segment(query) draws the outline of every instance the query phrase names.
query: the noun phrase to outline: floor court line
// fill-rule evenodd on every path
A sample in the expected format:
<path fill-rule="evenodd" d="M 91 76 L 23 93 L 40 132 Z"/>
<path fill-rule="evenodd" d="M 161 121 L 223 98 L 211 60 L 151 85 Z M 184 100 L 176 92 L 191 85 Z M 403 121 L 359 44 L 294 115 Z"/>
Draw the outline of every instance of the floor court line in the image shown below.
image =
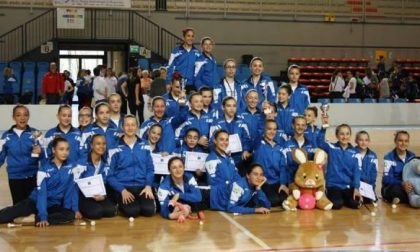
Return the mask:
<path fill-rule="evenodd" d="M 400 245 L 409 244 L 411 245 L 416 244 L 420 244 L 420 240 L 410 240 L 412 241 L 391 242 L 386 242 L 378 244 L 370 243 L 359 244 L 341 245 L 322 246 L 304 247 L 299 247 L 279 248 L 261 249 L 260 252 L 265 251 L 298 251 L 317 250 L 328 250 L 335 249 L 364 247 L 376 246 L 378 247 L 374 249 L 379 249 L 379 250 L 383 249 L 383 246 L 396 245 Z M 249 250 L 252 251 L 256 251 L 254 250 Z"/>
<path fill-rule="evenodd" d="M 267 244 L 252 233 L 246 228 L 237 222 L 226 213 L 224 212 L 219 212 L 220 216 L 221 215 L 227 220 L 241 231 L 247 236 L 260 246 L 264 250 L 271 250 L 271 249 Z"/>

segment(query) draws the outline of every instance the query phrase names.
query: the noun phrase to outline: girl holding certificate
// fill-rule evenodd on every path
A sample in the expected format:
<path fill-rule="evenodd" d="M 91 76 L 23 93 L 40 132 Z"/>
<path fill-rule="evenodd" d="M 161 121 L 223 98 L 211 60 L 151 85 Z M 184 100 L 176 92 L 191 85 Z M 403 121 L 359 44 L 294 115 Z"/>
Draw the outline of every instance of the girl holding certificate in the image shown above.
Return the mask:
<path fill-rule="evenodd" d="M 0 140 L 0 168 L 6 160 L 8 179 L 9 177 L 9 186 L 12 198 L 13 204 L 15 204 L 27 198 L 36 185 L 36 175 L 38 168 L 38 163 L 41 152 L 41 148 L 37 142 L 36 138 L 40 136 L 40 132 L 29 126 L 28 123 L 30 115 L 28 108 L 23 105 L 16 105 L 13 109 L 13 119 L 15 123 L 10 129 L 4 132 Z"/>
<path fill-rule="evenodd" d="M 210 194 L 210 205 L 211 209 L 218 210 L 226 211 L 226 205 L 230 197 L 226 193 L 229 189 L 229 185 L 241 178 L 239 175 L 233 159 L 226 153 L 229 143 L 229 134 L 226 130 L 220 129 L 222 130 L 217 130 L 214 134 L 214 149 L 209 155 L 206 160 L 205 166 L 207 174 L 207 179 L 208 183 L 211 187 Z"/>
<path fill-rule="evenodd" d="M 356 134 L 356 138 L 355 140 L 357 145 L 356 148 L 359 152 L 362 162 L 361 177 L 361 181 L 362 181 L 372 186 L 374 192 L 375 191 L 377 174 L 378 168 L 378 159 L 376 153 L 372 151 L 369 147 L 370 142 L 370 138 L 369 134 L 365 131 L 361 131 Z M 375 200 L 363 197 L 363 203 L 370 203 Z"/>
<path fill-rule="evenodd" d="M 282 148 L 275 140 L 277 129 L 277 123 L 273 120 L 267 120 L 265 124 L 265 129 L 264 136 L 258 148 L 254 152 L 254 162 L 261 165 L 268 182 L 263 184 L 262 189 L 269 199 L 272 206 L 281 206 L 283 202 L 288 196 L 289 193 L 287 180 L 288 176 L 286 170 L 286 157 L 282 150 Z"/>
<path fill-rule="evenodd" d="M 136 217 L 140 215 L 149 217 L 154 215 L 156 209 L 152 189 L 154 174 L 154 168 L 149 145 L 145 143 L 141 143 L 141 141 L 136 134 L 139 126 L 137 120 L 134 116 L 128 115 L 124 118 L 123 128 L 125 133 L 120 140 L 117 148 L 110 150 L 110 170 L 107 178 L 107 182 L 111 190 L 110 195 L 115 203 L 118 203 L 120 209 L 123 215 L 127 217 Z"/>
<path fill-rule="evenodd" d="M 173 220 L 177 220 L 182 223 L 186 220 L 184 219 L 191 218 L 191 213 L 196 212 L 199 219 L 204 219 L 204 205 L 202 202 L 202 195 L 200 190 L 197 186 L 197 183 L 195 179 L 191 174 L 185 173 L 184 163 L 180 157 L 172 157 L 168 163 L 168 168 L 170 175 L 165 178 L 159 186 L 158 195 L 160 206 L 160 212 L 162 217 Z"/>
<path fill-rule="evenodd" d="M 103 183 L 105 183 L 107 175 L 109 171 L 109 166 L 105 158 L 106 144 L 106 138 L 102 135 L 97 134 L 92 136 L 91 148 L 91 152 L 87 160 L 84 160 L 84 162 L 79 162 L 79 166 L 83 171 L 80 178 L 87 178 L 93 176 L 98 175 L 102 176 Z M 90 219 L 99 219 L 103 217 L 112 217 L 116 215 L 117 209 L 115 204 L 111 201 L 107 195 L 96 195 L 91 198 L 87 198 L 80 192 L 79 200 L 79 204 L 80 212 L 86 217 Z"/>
<path fill-rule="evenodd" d="M 227 150 L 228 154 L 231 155 L 236 165 L 242 172 L 241 174 L 245 174 L 245 166 L 244 161 L 250 160 L 251 154 L 251 141 L 248 128 L 244 120 L 236 115 L 237 109 L 237 103 L 234 97 L 226 97 L 222 103 L 224 114 L 222 118 L 214 122 L 211 128 L 211 136 L 213 136 L 214 132 L 221 129 L 225 130 L 228 132 L 231 139 L 237 142 L 232 142 L 229 144 L 238 147 L 236 148 Z"/>
<path fill-rule="evenodd" d="M 183 140 L 181 146 L 176 149 L 175 148 L 174 154 L 178 155 L 184 162 L 185 164 L 185 160 L 187 153 L 188 152 L 192 152 L 205 153 L 205 151 L 198 145 L 199 135 L 199 131 L 195 128 L 191 128 L 187 130 L 186 135 Z M 204 173 L 200 169 L 200 167 L 195 167 L 196 170 L 193 173 L 197 181 L 201 184 L 206 184 Z"/>
<path fill-rule="evenodd" d="M 28 198 L 11 207 L 0 210 L 0 223 L 6 223 L 10 222 L 21 223 L 36 223 L 36 227 L 45 227 L 51 225 L 70 223 L 82 217 L 78 209 L 78 197 L 73 174 L 76 167 L 73 163 L 67 161 L 70 151 L 70 147 L 68 141 L 61 137 L 57 137 L 52 141 L 53 156 L 47 161 L 42 164 L 37 173 L 37 188 L 33 190 Z"/>

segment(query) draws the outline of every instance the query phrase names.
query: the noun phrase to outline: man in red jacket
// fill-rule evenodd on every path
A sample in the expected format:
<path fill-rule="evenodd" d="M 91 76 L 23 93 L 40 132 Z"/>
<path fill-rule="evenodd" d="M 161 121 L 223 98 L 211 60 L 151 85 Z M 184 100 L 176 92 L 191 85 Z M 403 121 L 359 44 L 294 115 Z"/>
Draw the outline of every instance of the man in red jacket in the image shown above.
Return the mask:
<path fill-rule="evenodd" d="M 64 79 L 62 75 L 57 71 L 57 66 L 55 62 L 50 63 L 50 71 L 46 73 L 43 79 L 42 84 L 42 94 L 44 99 L 46 99 L 46 104 L 58 104 L 64 92 Z"/>

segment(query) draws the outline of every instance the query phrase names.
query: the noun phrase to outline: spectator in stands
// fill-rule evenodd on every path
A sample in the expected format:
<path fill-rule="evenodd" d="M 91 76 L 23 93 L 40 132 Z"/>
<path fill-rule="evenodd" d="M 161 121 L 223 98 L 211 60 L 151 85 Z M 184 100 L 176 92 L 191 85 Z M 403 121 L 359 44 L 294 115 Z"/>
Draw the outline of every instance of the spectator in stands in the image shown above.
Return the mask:
<path fill-rule="evenodd" d="M 213 39 L 209 37 L 204 37 L 201 41 L 202 52 L 200 56 L 195 63 L 195 67 L 194 82 L 196 90 L 199 90 L 202 86 L 206 86 L 214 88 L 214 86 L 218 84 L 221 78 L 218 76 L 217 65 L 216 60 L 212 54 L 213 47 L 214 43 Z"/>
<path fill-rule="evenodd" d="M 333 74 L 331 78 L 331 80 L 329 88 L 330 96 L 331 99 L 338 98 L 343 98 L 343 96 L 342 95 L 345 87 L 345 83 L 341 70 L 337 69 L 336 69 Z"/>
<path fill-rule="evenodd" d="M 141 84 L 140 83 L 141 69 L 137 68 L 132 68 L 130 79 L 128 83 L 128 89 L 127 87 L 128 92 L 128 96 L 127 97 L 129 109 L 131 114 L 139 117 L 139 105 L 142 101 L 142 96 L 138 97 L 141 99 L 138 104 L 136 100 L 137 96 L 136 91 L 136 86 Z"/>
<path fill-rule="evenodd" d="M 60 100 L 64 93 L 64 79 L 62 75 L 57 71 L 57 65 L 54 61 L 50 63 L 50 68 L 49 72 L 47 72 L 43 79 L 42 84 L 42 94 L 44 99 L 46 99 L 46 104 L 57 104 L 61 101 Z"/>
<path fill-rule="evenodd" d="M 200 54 L 199 50 L 195 48 L 193 44 L 194 40 L 194 33 L 195 33 L 193 28 L 186 28 L 182 31 L 184 42 L 180 45 L 173 49 L 168 63 L 168 71 L 166 81 L 167 84 L 171 83 L 172 79 L 172 75 L 174 74 L 175 70 L 179 72 L 183 78 L 181 86 L 186 88 L 187 95 L 190 91 L 195 89 L 194 84 L 194 75 L 195 63 Z"/>
<path fill-rule="evenodd" d="M 419 92 L 419 88 L 417 82 L 414 77 L 412 73 L 410 73 L 406 81 L 406 98 L 407 98 L 409 102 L 414 102 L 415 99 L 417 99 Z"/>
<path fill-rule="evenodd" d="M 4 87 L 3 92 L 4 90 L 4 100 L 5 104 L 14 104 L 14 97 L 13 86 L 18 84 L 15 82 L 17 82 L 13 72 L 13 69 L 8 67 L 6 67 L 3 72 L 4 82 Z"/>
<path fill-rule="evenodd" d="M 386 59 L 382 56 L 379 57 L 379 63 L 378 61 L 377 67 L 378 77 L 381 78 L 385 75 L 386 71 L 385 60 Z"/>
<path fill-rule="evenodd" d="M 79 70 L 76 83 L 77 87 L 77 93 L 79 104 L 79 110 L 84 107 L 89 107 L 91 106 L 91 102 L 93 95 L 92 85 L 90 76 L 88 74 L 87 70 L 83 69 Z"/>
<path fill-rule="evenodd" d="M 107 68 L 106 71 L 105 79 L 108 84 L 109 91 L 109 95 L 116 93 L 116 92 L 118 81 L 115 75 L 115 72 L 111 69 L 113 68 Z"/>
<path fill-rule="evenodd" d="M 390 70 L 390 74 L 389 79 L 390 83 L 391 95 L 394 97 L 398 96 L 399 91 L 403 81 L 404 76 L 399 67 L 395 62 L 394 65 Z"/>
<path fill-rule="evenodd" d="M 63 103 L 68 104 L 72 104 L 73 97 L 74 93 L 74 88 L 75 84 L 73 80 L 70 76 L 70 72 L 66 70 L 63 73 L 64 80 L 65 80 L 64 84 L 64 88 L 65 92 L 63 98 Z"/>
<path fill-rule="evenodd" d="M 382 78 L 379 84 L 379 98 L 390 98 L 390 94 L 389 79 L 385 73 L 384 78 Z"/>
<path fill-rule="evenodd" d="M 94 70 L 94 77 L 95 75 L 93 82 L 93 94 L 96 104 L 103 102 L 106 102 L 107 98 L 109 95 L 109 89 L 108 84 L 104 78 L 106 69 L 103 65 L 98 65 Z"/>
<path fill-rule="evenodd" d="M 363 80 L 365 87 L 365 97 L 374 98 L 377 96 L 376 94 L 378 90 L 378 84 L 379 82 L 377 77 L 373 70 L 369 67 L 366 70 L 366 74 Z"/>
<path fill-rule="evenodd" d="M 349 90 L 349 98 L 360 98 L 360 95 L 359 97 L 356 91 L 357 83 L 357 81 L 355 77 L 354 77 L 352 72 L 351 71 L 347 71 L 347 77 L 346 75 L 347 82 L 347 86 Z"/>
<path fill-rule="evenodd" d="M 140 73 L 140 81 L 136 82 L 135 91 L 136 100 L 136 104 L 138 107 L 138 113 L 140 126 L 143 123 L 144 119 L 144 107 L 145 103 L 148 103 L 149 98 L 148 100 L 147 92 L 149 91 L 152 81 L 153 80 L 149 77 L 149 73 L 148 70 L 142 70 Z"/>
<path fill-rule="evenodd" d="M 167 76 L 162 76 L 162 72 L 161 69 L 155 69 L 153 72 L 153 81 L 152 81 L 149 95 L 151 99 L 152 99 L 157 96 L 162 96 L 167 92 L 166 85 L 166 80 L 162 77 L 166 77 Z M 164 72 L 166 73 L 166 68 Z"/>
<path fill-rule="evenodd" d="M 359 71 L 356 71 L 355 73 L 356 83 L 357 83 L 356 87 L 356 91 L 357 97 L 363 99 L 364 97 L 364 89 L 363 80 L 361 76 Z"/>
<path fill-rule="evenodd" d="M 127 74 L 125 72 L 121 72 L 118 76 L 118 80 L 116 88 L 116 93 L 120 95 L 122 104 L 121 107 L 121 113 L 125 115 L 126 113 L 127 115 L 127 106 L 128 88 L 128 82 L 129 82 Z"/>

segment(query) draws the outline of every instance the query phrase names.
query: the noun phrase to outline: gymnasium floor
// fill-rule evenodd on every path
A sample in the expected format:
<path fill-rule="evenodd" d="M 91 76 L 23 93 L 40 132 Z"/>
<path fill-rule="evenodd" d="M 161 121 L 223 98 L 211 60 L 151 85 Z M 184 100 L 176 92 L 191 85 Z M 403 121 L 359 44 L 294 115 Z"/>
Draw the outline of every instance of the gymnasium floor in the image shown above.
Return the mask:
<path fill-rule="evenodd" d="M 286 212 L 275 209 L 268 215 L 233 216 L 232 214 L 209 211 L 206 212 L 206 219 L 201 226 L 198 221 L 189 221 L 183 224 L 165 220 L 158 216 L 150 218 L 138 218 L 130 224 L 127 219 L 120 217 L 96 221 L 96 226 L 84 226 L 70 225 L 50 227 L 41 229 L 32 227 L 9 228 L 5 225 L 0 225 L 0 251 L 199 251 L 257 251 L 358 250 L 408 250 L 417 251 L 420 246 L 420 211 L 401 205 L 394 209 L 380 201 L 378 208 L 374 209 L 372 205 L 356 210 L 344 209 L 337 211 L 308 211 Z M 392 140 L 394 129 L 371 129 L 372 148 L 376 151 L 379 157 L 392 148 Z M 10 204 L 10 198 L 5 169 L 0 170 L 0 208 Z M 420 129 L 408 129 L 411 134 L 411 150 L 420 154 Z M 381 171 L 377 179 L 380 187 Z M 375 211 L 376 217 L 371 216 L 370 211 Z M 332 139 L 331 131 L 328 139 Z"/>

